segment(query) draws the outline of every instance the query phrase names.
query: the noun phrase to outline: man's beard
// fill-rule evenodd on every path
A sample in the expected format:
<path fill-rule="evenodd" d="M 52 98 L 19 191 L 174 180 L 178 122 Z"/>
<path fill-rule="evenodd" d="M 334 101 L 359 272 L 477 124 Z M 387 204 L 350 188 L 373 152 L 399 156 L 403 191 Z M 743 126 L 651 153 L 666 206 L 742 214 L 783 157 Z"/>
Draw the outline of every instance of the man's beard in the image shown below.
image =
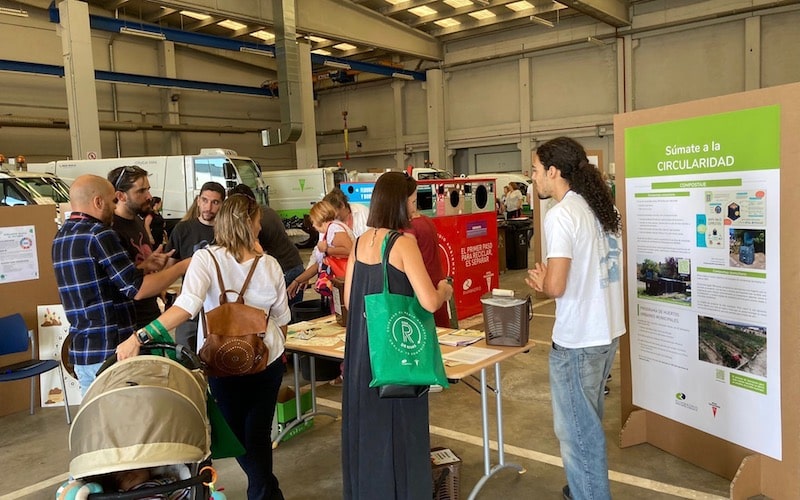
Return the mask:
<path fill-rule="evenodd" d="M 143 216 L 147 214 L 150 210 L 151 206 L 151 201 L 146 201 L 138 206 L 133 204 L 129 201 L 127 204 L 127 208 L 136 215 Z"/>
<path fill-rule="evenodd" d="M 200 216 L 204 221 L 208 222 L 212 222 L 215 220 L 216 214 L 211 212 L 201 212 Z"/>

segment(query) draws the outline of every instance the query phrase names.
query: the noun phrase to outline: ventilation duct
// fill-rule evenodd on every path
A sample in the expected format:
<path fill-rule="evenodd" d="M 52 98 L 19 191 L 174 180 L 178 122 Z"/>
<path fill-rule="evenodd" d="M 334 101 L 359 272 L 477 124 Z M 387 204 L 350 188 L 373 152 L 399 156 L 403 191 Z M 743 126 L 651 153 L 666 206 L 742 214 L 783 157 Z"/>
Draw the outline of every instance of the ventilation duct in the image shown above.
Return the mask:
<path fill-rule="evenodd" d="M 273 0 L 273 17 L 275 21 L 275 51 L 277 64 L 278 82 L 281 122 L 280 127 L 262 130 L 262 145 L 267 146 L 273 146 L 291 142 L 296 142 L 302 132 L 302 107 L 300 73 L 299 51 L 296 40 L 296 29 L 295 0 Z"/>

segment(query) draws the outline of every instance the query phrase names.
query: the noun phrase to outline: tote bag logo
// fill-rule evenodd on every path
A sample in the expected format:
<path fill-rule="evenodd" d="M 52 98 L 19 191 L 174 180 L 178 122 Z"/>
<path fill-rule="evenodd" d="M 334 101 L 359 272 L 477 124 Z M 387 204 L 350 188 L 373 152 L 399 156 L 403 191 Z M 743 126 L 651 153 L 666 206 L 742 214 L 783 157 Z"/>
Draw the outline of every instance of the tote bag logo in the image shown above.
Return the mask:
<path fill-rule="evenodd" d="M 401 311 L 392 314 L 389 321 L 390 341 L 395 350 L 406 355 L 418 355 L 424 347 L 426 338 L 424 326 L 418 319 L 407 314 L 406 312 Z"/>

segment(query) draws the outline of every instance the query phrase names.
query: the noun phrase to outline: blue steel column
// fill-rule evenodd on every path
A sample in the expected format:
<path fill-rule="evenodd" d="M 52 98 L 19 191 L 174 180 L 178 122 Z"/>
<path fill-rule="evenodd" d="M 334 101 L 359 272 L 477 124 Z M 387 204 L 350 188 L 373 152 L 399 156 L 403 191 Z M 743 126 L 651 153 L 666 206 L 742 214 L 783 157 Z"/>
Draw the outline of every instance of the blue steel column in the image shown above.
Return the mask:
<path fill-rule="evenodd" d="M 92 157 L 101 158 L 101 149 L 98 110 L 88 8 L 88 3 L 76 0 L 64 0 L 58 4 L 59 12 L 67 98 L 72 157 L 76 159 L 86 159 Z"/>

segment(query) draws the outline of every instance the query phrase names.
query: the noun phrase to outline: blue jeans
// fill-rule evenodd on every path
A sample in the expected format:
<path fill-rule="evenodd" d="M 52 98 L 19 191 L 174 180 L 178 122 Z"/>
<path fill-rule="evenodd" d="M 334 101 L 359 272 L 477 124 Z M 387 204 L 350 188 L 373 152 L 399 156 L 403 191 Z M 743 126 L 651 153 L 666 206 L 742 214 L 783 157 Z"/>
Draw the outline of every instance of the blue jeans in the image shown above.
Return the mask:
<path fill-rule="evenodd" d="M 619 342 L 618 338 L 605 346 L 570 349 L 559 346 L 554 343 L 549 355 L 550 381 L 555 433 L 560 442 L 561 454 L 572 498 L 576 500 L 607 500 L 611 498 L 609 486 L 606 442 L 602 421 L 604 406 L 604 386 L 612 366 Z"/>
<path fill-rule="evenodd" d="M 288 270 L 284 273 L 285 283 L 287 287 L 299 276 L 305 271 L 305 269 L 302 264 L 292 268 Z M 294 304 L 298 303 L 302 301 L 304 292 L 302 288 L 298 290 L 298 291 L 294 298 L 289 299 L 288 303 L 290 307 Z"/>
<path fill-rule="evenodd" d="M 84 396 L 90 385 L 95 380 L 97 371 L 99 370 L 103 363 L 99 363 L 84 365 L 74 365 L 74 370 L 78 380 L 82 396 Z"/>

